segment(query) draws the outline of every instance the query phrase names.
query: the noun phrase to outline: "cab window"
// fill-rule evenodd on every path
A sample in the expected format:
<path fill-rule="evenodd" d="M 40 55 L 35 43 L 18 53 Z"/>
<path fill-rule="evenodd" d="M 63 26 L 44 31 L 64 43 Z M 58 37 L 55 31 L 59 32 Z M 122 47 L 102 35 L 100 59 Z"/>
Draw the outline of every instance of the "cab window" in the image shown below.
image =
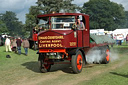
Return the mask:
<path fill-rule="evenodd" d="M 51 17 L 51 23 L 52 29 L 71 29 L 72 26 L 75 22 L 75 16 L 61 16 L 57 17 Z"/>

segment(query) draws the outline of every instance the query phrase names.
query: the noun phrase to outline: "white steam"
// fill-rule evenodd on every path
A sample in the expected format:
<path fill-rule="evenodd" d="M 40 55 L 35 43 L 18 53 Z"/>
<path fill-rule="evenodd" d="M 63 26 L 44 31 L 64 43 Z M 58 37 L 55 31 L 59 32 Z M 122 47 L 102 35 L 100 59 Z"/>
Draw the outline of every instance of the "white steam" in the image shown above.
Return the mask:
<path fill-rule="evenodd" d="M 112 62 L 118 59 L 119 59 L 118 53 L 117 53 L 112 49 L 111 48 L 110 55 L 110 61 Z"/>
<path fill-rule="evenodd" d="M 88 63 L 100 63 L 101 59 L 102 61 L 101 50 L 98 50 L 90 49 L 87 54 L 86 57 L 87 64 Z"/>
<path fill-rule="evenodd" d="M 98 49 L 93 48 L 89 50 L 86 56 L 86 59 L 87 63 L 91 63 L 89 64 L 94 63 L 101 63 L 101 62 L 103 59 L 103 57 L 101 53 L 101 51 L 102 50 Z M 117 60 L 119 58 L 117 53 L 112 50 L 111 50 L 109 54 L 110 54 L 110 62 Z M 101 49 L 103 50 L 105 49 Z M 104 51 L 104 53 L 105 53 L 105 52 Z"/>

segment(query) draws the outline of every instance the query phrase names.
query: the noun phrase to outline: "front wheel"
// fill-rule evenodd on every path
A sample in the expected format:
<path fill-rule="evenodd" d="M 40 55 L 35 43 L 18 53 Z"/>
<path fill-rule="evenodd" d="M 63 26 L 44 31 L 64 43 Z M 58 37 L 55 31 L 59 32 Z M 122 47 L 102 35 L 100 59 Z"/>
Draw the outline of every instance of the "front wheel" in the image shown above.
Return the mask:
<path fill-rule="evenodd" d="M 49 72 L 51 68 L 51 64 L 47 63 L 50 61 L 47 59 L 43 59 L 45 60 L 39 60 L 39 67 L 41 72 L 44 73 Z"/>
<path fill-rule="evenodd" d="M 79 51 L 75 54 L 77 55 L 72 55 L 71 63 L 74 74 L 75 72 L 76 74 L 81 72 L 82 71 L 83 63 L 83 56 L 81 52 L 82 51 Z"/>

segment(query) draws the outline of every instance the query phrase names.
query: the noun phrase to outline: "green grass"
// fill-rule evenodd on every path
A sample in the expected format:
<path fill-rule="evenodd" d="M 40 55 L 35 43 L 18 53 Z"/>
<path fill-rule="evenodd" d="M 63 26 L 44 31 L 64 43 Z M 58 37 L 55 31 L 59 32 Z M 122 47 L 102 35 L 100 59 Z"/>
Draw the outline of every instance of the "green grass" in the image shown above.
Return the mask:
<path fill-rule="evenodd" d="M 104 73 L 97 76 L 93 76 L 95 77 L 90 80 L 84 81 L 77 83 L 80 85 L 86 85 L 84 84 L 89 85 L 127 85 L 128 83 L 128 67 L 127 69 L 128 65 L 124 65 L 126 66 L 123 66 L 114 70 L 109 71 Z"/>
<path fill-rule="evenodd" d="M 85 85 L 85 83 L 88 85 L 127 85 L 128 83 L 128 65 L 125 65 L 121 67 L 111 71 L 109 71 L 101 75 L 98 75 L 97 77 L 87 81 L 83 81 L 78 84 L 81 85 Z"/>
<path fill-rule="evenodd" d="M 52 68 L 50 72 L 46 73 L 40 73 L 37 60 L 38 60 L 38 55 L 35 53 L 38 52 L 30 49 L 29 50 L 28 56 L 25 56 L 24 53 L 25 53 L 23 47 L 22 49 L 22 53 L 23 54 L 19 55 L 13 52 L 5 52 L 5 47 L 3 46 L 0 47 L 0 85 L 43 85 L 41 84 L 46 85 L 82 85 L 127 85 L 128 81 L 128 46 L 124 45 L 126 44 L 124 42 L 122 46 L 116 46 L 115 44 L 114 48 L 111 48 L 112 53 L 116 53 L 117 54 L 119 58 L 116 60 L 107 64 L 98 64 L 90 65 L 92 66 L 86 65 L 83 69 L 83 71 L 79 74 L 73 74 L 70 66 L 68 65 L 58 65 L 52 66 Z M 6 58 L 6 55 L 10 54 L 11 58 Z"/>
<path fill-rule="evenodd" d="M 5 47 L 3 46 L 1 47 L 0 48 L 0 77 L 1 75 L 0 79 L 1 85 L 5 85 L 7 82 L 8 80 L 8 83 L 12 84 L 24 76 L 30 76 L 31 74 L 27 69 L 33 70 L 39 72 L 37 68 L 39 66 L 38 65 L 37 61 L 38 55 L 35 53 L 37 52 L 29 49 L 29 51 L 28 56 L 24 55 L 24 52 L 25 54 L 23 47 L 22 49 L 22 53 L 23 54 L 19 55 L 13 52 L 5 52 Z M 10 55 L 12 57 L 10 58 L 6 58 L 6 55 Z M 35 67 L 36 67 L 36 68 L 32 68 Z"/>
<path fill-rule="evenodd" d="M 114 65 L 114 64 L 118 64 L 120 66 L 112 70 L 110 70 L 106 72 L 95 77 L 90 80 L 79 82 L 78 85 L 86 85 L 84 84 L 89 85 L 127 85 L 128 83 L 128 45 L 124 45 L 126 44 L 124 43 L 120 46 L 116 46 L 115 44 L 114 48 L 110 48 L 114 50 L 114 52 L 118 53 L 119 59 L 114 62 L 110 62 L 106 68 L 108 67 L 110 67 Z M 125 61 L 126 63 L 122 65 L 122 63 L 120 62 Z M 105 68 L 102 67 L 104 70 Z"/>

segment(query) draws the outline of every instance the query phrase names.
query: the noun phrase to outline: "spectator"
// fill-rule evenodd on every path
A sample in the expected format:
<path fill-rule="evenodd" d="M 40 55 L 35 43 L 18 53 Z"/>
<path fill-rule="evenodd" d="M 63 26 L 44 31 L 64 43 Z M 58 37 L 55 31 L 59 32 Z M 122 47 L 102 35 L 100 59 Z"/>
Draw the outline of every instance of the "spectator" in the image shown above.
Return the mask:
<path fill-rule="evenodd" d="M 126 40 L 126 46 L 128 42 L 128 35 L 127 33 Z"/>
<path fill-rule="evenodd" d="M 113 38 L 116 42 L 116 45 L 118 45 L 117 35 L 115 34 L 114 34 Z"/>
<path fill-rule="evenodd" d="M 15 37 L 12 42 L 12 51 L 15 51 L 15 54 L 17 52 L 16 47 L 17 49 L 17 45 Z"/>
<path fill-rule="evenodd" d="M 11 48 L 11 42 L 9 38 L 7 37 L 5 41 L 6 52 L 8 52 L 9 49 L 10 53 L 12 51 Z"/>
<path fill-rule="evenodd" d="M 21 44 L 22 42 L 19 36 L 16 42 L 17 44 L 18 55 L 19 54 L 20 56 L 21 52 Z"/>
<path fill-rule="evenodd" d="M 23 45 L 25 51 L 25 55 L 29 55 L 28 54 L 29 42 L 26 38 L 25 40 L 24 38 Z"/>
<path fill-rule="evenodd" d="M 123 34 L 117 34 L 117 39 L 118 45 L 122 45 L 122 40 L 124 39 Z"/>
<path fill-rule="evenodd" d="M 3 38 L 3 42 L 5 45 L 5 41 L 7 37 L 5 35 Z"/>

